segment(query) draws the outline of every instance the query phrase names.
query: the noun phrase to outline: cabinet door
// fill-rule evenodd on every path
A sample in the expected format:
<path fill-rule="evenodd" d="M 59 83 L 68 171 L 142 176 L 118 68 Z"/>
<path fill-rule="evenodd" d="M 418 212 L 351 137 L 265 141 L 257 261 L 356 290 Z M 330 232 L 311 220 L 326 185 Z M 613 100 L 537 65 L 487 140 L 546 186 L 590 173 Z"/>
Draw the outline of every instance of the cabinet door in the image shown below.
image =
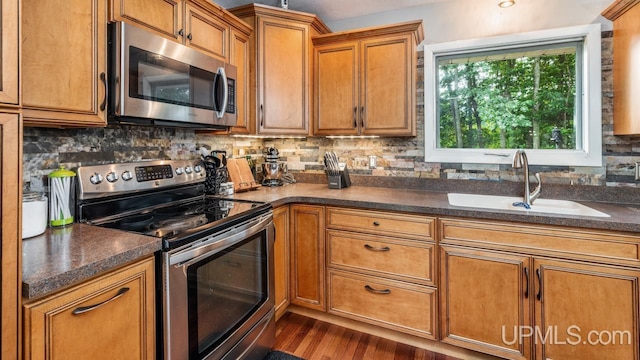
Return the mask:
<path fill-rule="evenodd" d="M 179 32 L 182 28 L 182 11 L 183 1 L 179 0 L 111 0 L 111 8 L 110 21 L 123 21 L 140 25 L 160 35 L 168 37 L 181 42 L 183 41 L 179 36 Z"/>
<path fill-rule="evenodd" d="M 363 135 L 412 136 L 416 136 L 415 119 L 416 58 L 413 49 L 414 45 L 410 35 L 405 36 L 387 37 L 361 41 L 361 72 L 360 111 L 363 111 Z"/>
<path fill-rule="evenodd" d="M 275 287 L 275 297 L 276 319 L 282 316 L 290 302 L 289 299 L 289 288 L 290 264 L 289 249 L 289 206 L 283 206 L 275 209 L 273 222 L 274 222 L 276 237 L 274 247 Z"/>
<path fill-rule="evenodd" d="M 441 320 L 442 342 L 510 359 L 527 359 L 531 353 L 531 340 L 525 337 L 522 341 L 514 341 L 512 333 L 531 324 L 531 304 L 529 297 L 533 294 L 530 287 L 530 257 L 506 253 L 485 251 L 449 246 L 441 246 Z"/>
<path fill-rule="evenodd" d="M 39 302 L 25 306 L 25 359 L 128 359 L 135 360 L 155 358 L 154 263 L 153 258 L 127 267 L 45 299 Z"/>
<path fill-rule="evenodd" d="M 257 33 L 258 39 L 258 78 L 257 83 L 258 89 L 257 118 L 259 134 L 275 134 L 308 135 L 309 131 L 309 40 L 309 25 L 261 16 L 259 16 Z"/>
<path fill-rule="evenodd" d="M 220 19 L 187 2 L 185 8 L 185 44 L 222 61 L 229 62 L 229 46 L 228 41 L 229 37 L 230 27 Z"/>
<path fill-rule="evenodd" d="M 0 28 L 2 32 L 0 43 L 0 50 L 1 54 L 0 61 L 0 102 L 6 104 L 15 105 L 19 105 L 19 91 L 18 76 L 19 72 L 18 59 L 19 50 L 18 52 L 19 39 L 18 35 L 19 21 L 18 10 L 19 0 L 13 0 L 9 1 L 2 1 L 0 11 Z"/>
<path fill-rule="evenodd" d="M 540 335 L 536 339 L 536 359 L 556 359 L 607 360 L 638 359 L 640 355 L 638 351 L 638 315 L 639 307 L 638 303 L 640 271 L 632 271 L 618 268 L 551 260 L 535 259 L 536 279 L 537 288 L 536 293 L 536 329 Z"/>
<path fill-rule="evenodd" d="M 22 262 L 21 239 L 21 217 L 22 179 L 22 128 L 18 114 L 12 114 L 0 113 L 0 186 L 1 192 L 0 210 L 2 214 L 0 230 L 0 260 L 1 265 L 0 282 L 2 284 L 0 301 L 2 338 L 0 342 L 0 359 L 18 359 L 21 351 L 20 338 L 20 315 Z"/>
<path fill-rule="evenodd" d="M 291 282 L 291 303 L 302 306 L 322 311 L 326 311 L 325 296 L 325 237 L 324 233 L 325 227 L 325 215 L 324 208 L 320 206 L 302 205 L 292 205 L 290 209 L 291 213 Z"/>
<path fill-rule="evenodd" d="M 359 109 L 358 64 L 358 42 L 349 42 L 336 45 L 319 46 L 315 48 L 314 55 L 314 135 L 358 135 L 359 123 L 364 120 L 359 117 L 360 113 Z"/>
<path fill-rule="evenodd" d="M 614 30 L 613 43 L 613 97 L 614 135 L 635 135 L 640 134 L 640 103 L 638 99 L 640 95 L 640 71 L 638 67 L 638 43 L 640 39 L 640 3 L 636 1 L 619 1 L 620 3 L 635 4 L 614 20 L 613 25 Z"/>
<path fill-rule="evenodd" d="M 22 65 L 23 115 L 25 125 L 48 126 L 106 126 L 106 6 L 106 0 L 52 0 L 48 1 L 22 0 Z"/>

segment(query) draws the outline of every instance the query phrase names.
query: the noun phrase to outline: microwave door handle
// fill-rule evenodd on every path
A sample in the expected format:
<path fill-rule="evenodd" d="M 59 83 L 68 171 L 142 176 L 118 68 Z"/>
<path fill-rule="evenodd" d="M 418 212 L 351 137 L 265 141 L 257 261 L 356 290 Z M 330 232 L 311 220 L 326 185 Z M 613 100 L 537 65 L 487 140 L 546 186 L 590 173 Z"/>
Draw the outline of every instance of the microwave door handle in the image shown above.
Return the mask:
<path fill-rule="evenodd" d="M 219 119 L 224 117 L 226 111 L 229 93 L 228 95 L 228 82 L 227 78 L 226 73 L 223 67 L 218 68 L 218 75 L 222 78 L 223 82 L 223 97 L 222 106 L 220 110 L 216 111 L 216 115 Z M 217 96 L 217 90 L 215 95 L 214 93 L 214 102 Z"/>

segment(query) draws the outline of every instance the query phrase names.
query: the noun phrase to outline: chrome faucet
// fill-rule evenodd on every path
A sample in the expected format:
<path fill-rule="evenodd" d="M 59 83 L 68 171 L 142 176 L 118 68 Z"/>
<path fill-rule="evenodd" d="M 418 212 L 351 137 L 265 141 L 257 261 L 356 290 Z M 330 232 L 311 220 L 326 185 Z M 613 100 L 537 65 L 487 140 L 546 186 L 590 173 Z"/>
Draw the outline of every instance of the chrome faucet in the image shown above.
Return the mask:
<path fill-rule="evenodd" d="M 528 209 L 539 196 L 541 192 L 541 183 L 540 174 L 538 173 L 535 174 L 535 178 L 537 179 L 538 185 L 534 191 L 530 193 L 529 176 L 529 167 L 527 157 L 525 151 L 522 149 L 518 149 L 515 153 L 513 157 L 513 162 L 512 166 L 516 169 L 523 168 L 524 170 L 524 189 L 523 204 L 520 204 Z M 514 203 L 515 206 L 518 203 Z"/>

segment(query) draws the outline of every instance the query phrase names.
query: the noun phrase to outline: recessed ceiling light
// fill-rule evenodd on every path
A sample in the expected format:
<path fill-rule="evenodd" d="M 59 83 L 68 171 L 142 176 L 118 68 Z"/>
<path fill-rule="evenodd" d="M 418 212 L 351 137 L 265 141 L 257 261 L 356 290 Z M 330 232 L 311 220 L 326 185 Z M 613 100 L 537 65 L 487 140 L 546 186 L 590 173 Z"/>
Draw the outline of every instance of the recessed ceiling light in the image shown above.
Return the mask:
<path fill-rule="evenodd" d="M 502 8 L 506 8 L 515 5 L 515 0 L 501 0 L 498 5 Z"/>

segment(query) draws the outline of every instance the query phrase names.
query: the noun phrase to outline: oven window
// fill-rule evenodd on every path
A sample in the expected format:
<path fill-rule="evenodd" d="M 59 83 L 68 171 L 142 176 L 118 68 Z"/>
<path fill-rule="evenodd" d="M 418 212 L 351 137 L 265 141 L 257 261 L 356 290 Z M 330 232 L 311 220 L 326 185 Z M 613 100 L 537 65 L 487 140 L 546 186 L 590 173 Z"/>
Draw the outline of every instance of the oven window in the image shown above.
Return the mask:
<path fill-rule="evenodd" d="M 268 272 L 266 230 L 259 234 L 193 265 L 187 268 L 190 359 L 200 359 L 204 355 L 208 354 L 225 340 L 268 299 Z"/>
<path fill-rule="evenodd" d="M 129 96 L 136 98 L 205 109 L 216 110 L 214 98 L 214 84 L 217 74 L 180 62 L 170 58 L 131 46 L 129 50 L 130 68 Z"/>

